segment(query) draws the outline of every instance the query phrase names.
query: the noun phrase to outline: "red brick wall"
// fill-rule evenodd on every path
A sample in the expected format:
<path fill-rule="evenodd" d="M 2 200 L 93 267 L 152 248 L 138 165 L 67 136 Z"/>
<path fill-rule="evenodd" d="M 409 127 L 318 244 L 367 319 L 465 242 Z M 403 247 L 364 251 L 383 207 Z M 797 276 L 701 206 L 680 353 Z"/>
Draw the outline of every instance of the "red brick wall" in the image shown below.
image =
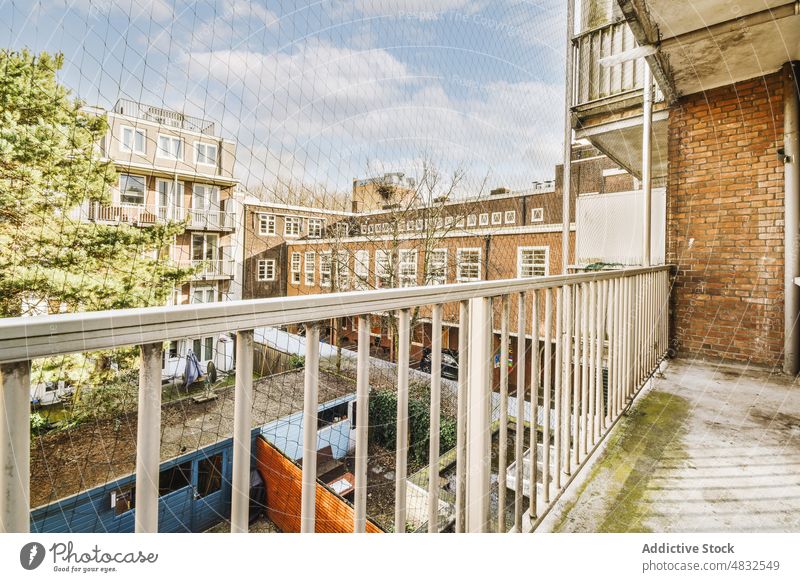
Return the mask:
<path fill-rule="evenodd" d="M 678 266 L 673 297 L 675 311 L 673 343 L 679 353 L 775 366 L 782 362 L 783 304 L 783 165 L 777 161 L 776 151 L 783 142 L 782 82 L 779 73 L 684 97 L 670 113 L 667 231 L 668 261 Z"/>

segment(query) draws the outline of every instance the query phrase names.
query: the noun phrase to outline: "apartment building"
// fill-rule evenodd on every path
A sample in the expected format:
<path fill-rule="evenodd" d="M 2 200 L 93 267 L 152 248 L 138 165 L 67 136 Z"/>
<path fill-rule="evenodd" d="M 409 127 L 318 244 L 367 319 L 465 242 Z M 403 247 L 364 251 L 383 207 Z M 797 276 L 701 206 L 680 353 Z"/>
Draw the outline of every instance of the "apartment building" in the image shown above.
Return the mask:
<path fill-rule="evenodd" d="M 237 219 L 237 210 L 234 192 L 238 182 L 234 177 L 236 143 L 220 136 L 213 122 L 160 107 L 119 99 L 111 111 L 97 110 L 98 114 L 106 114 L 109 128 L 99 147 L 100 158 L 112 161 L 119 174 L 109 205 L 94 205 L 81 210 L 87 220 L 105 224 L 125 223 L 144 228 L 163 222 L 185 222 L 186 230 L 175 238 L 169 249 L 169 259 L 181 265 L 194 268 L 194 274 L 174 291 L 170 304 L 204 303 L 240 299 L 241 295 L 234 254 Z M 200 336 L 172 343 L 164 356 L 164 373 L 168 378 L 182 373 L 186 355 L 191 349 L 203 367 L 212 360 L 219 370 L 233 369 L 233 342 L 229 336 Z"/>
<path fill-rule="evenodd" d="M 764 2 L 746 1 L 728 5 L 706 2 L 679 11 L 667 0 L 582 1 L 572 48 L 578 70 L 570 104 L 576 137 L 586 139 L 636 177 L 666 188 L 666 211 L 658 226 L 665 231 L 666 261 L 677 266 L 672 297 L 674 332 L 672 347 L 680 354 L 780 367 L 795 374 L 800 368 L 800 340 L 796 323 L 800 302 L 795 281 L 800 272 L 798 256 L 797 165 L 797 61 L 800 57 L 800 20 L 796 2 Z"/>
<path fill-rule="evenodd" d="M 498 188 L 471 198 L 449 200 L 439 199 L 427 205 L 387 204 L 385 208 L 366 212 L 344 212 L 262 203 L 244 204 L 244 298 L 287 296 L 543 276 L 561 273 L 563 166 L 556 166 L 554 179 L 535 182 L 530 189 L 520 191 Z M 636 192 L 637 180 L 591 145 L 583 143 L 573 147 L 570 217 L 585 199 Z M 390 318 L 375 317 L 372 332 L 375 353 L 391 358 L 393 341 Z M 421 309 L 414 317 L 412 358 L 418 359 L 430 340 L 430 320 L 426 309 Z M 327 341 L 347 345 L 356 340 L 354 321 L 329 322 L 322 332 Z M 445 310 L 443 348 L 456 349 L 458 344 L 457 312 Z M 571 250 L 575 248 L 575 220 L 571 222 Z"/>

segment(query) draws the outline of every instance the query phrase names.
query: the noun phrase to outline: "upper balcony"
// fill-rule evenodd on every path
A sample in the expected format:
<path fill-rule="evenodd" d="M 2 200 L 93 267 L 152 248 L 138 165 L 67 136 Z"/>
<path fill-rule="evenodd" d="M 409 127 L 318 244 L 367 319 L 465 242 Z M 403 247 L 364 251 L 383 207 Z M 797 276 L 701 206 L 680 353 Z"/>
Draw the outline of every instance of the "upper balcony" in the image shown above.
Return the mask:
<path fill-rule="evenodd" d="M 165 126 L 202 133 L 211 136 L 215 136 L 215 123 L 204 119 L 165 108 L 138 102 L 120 97 L 113 108 L 114 113 L 149 121 Z"/>
<path fill-rule="evenodd" d="M 340 386 L 351 388 L 358 421 L 346 438 L 354 443 L 353 502 L 332 526 L 344 531 L 376 530 L 368 515 L 368 479 L 392 479 L 394 531 L 406 531 L 411 523 L 423 522 L 417 529 L 438 532 L 442 527 L 459 532 L 529 531 L 539 524 L 660 366 L 669 346 L 669 267 L 652 267 L 545 277 L 267 299 L 0 319 L 1 433 L 6 444 L 0 451 L 0 510 L 0 531 L 27 532 L 31 526 L 29 393 L 32 359 L 140 345 L 135 477 L 123 510 L 135 513 L 136 532 L 156 532 L 168 502 L 159 489 L 162 438 L 161 417 L 163 347 L 183 339 L 237 333 L 233 423 L 217 421 L 216 445 L 229 446 L 233 462 L 223 473 L 232 531 L 247 531 L 252 446 L 260 471 L 264 444 L 254 429 L 253 345 L 256 328 L 303 325 L 304 380 L 301 406 L 284 410 L 300 423 L 295 439 L 303 474 L 281 496 L 279 512 L 303 532 L 330 531 L 331 522 L 317 520 L 333 490 L 317 479 L 319 413 L 321 361 L 331 357 L 331 345 L 321 342 L 321 327 L 332 318 L 357 321 L 358 337 L 351 381 L 340 375 Z M 421 432 L 410 416 L 410 353 L 415 322 L 421 310 L 430 314 L 432 371 L 425 381 L 430 387 L 430 425 Z M 392 472 L 376 477 L 371 470 L 370 422 L 391 422 L 397 444 Z M 373 366 L 370 357 L 372 319 L 391 314 L 397 337 L 396 363 Z M 371 384 L 394 377 L 398 413 L 393 421 L 369 418 L 360 412 L 371 410 Z M 457 382 L 442 380 L 443 322 L 458 326 L 459 373 Z M 410 474 L 410 443 L 431 449 L 425 470 Z M 454 448 L 442 453 L 439 440 L 444 426 L 443 418 L 455 431 Z M 54 512 L 69 500 L 54 501 Z M 512 375 L 518 388 L 512 393 L 509 387 Z M 108 501 L 108 489 L 103 489 L 103 508 Z M 493 440 L 503 444 L 493 453 Z M 279 407 L 295 399 L 281 399 Z"/>
<path fill-rule="evenodd" d="M 187 229 L 192 230 L 199 230 L 229 232 L 235 230 L 235 213 L 221 210 L 197 209 L 190 208 L 186 212 L 188 218 Z"/>

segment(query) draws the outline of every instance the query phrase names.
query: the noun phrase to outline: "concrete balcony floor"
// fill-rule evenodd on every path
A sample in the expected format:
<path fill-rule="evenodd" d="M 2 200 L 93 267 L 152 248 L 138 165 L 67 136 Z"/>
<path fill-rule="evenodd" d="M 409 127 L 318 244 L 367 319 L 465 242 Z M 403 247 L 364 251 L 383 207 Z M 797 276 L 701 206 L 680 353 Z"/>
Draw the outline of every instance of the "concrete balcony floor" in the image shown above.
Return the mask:
<path fill-rule="evenodd" d="M 753 367 L 698 362 L 687 359 L 672 360 L 663 377 L 655 380 L 611 434 L 606 448 L 564 496 L 540 527 L 540 531 L 577 532 L 800 532 L 800 388 L 790 378 Z"/>

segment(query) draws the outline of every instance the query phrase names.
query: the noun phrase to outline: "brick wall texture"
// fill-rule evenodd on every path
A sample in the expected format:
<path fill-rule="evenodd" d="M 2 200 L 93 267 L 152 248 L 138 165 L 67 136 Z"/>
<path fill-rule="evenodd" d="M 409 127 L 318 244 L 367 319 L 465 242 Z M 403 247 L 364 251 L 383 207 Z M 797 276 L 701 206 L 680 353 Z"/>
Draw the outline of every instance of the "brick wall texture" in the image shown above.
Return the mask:
<path fill-rule="evenodd" d="M 782 364 L 783 304 L 783 221 L 784 169 L 775 152 L 783 144 L 783 86 L 780 74 L 773 74 L 682 98 L 670 113 L 667 231 L 668 262 L 678 266 L 673 295 L 673 345 L 680 354 L 774 366 Z"/>

